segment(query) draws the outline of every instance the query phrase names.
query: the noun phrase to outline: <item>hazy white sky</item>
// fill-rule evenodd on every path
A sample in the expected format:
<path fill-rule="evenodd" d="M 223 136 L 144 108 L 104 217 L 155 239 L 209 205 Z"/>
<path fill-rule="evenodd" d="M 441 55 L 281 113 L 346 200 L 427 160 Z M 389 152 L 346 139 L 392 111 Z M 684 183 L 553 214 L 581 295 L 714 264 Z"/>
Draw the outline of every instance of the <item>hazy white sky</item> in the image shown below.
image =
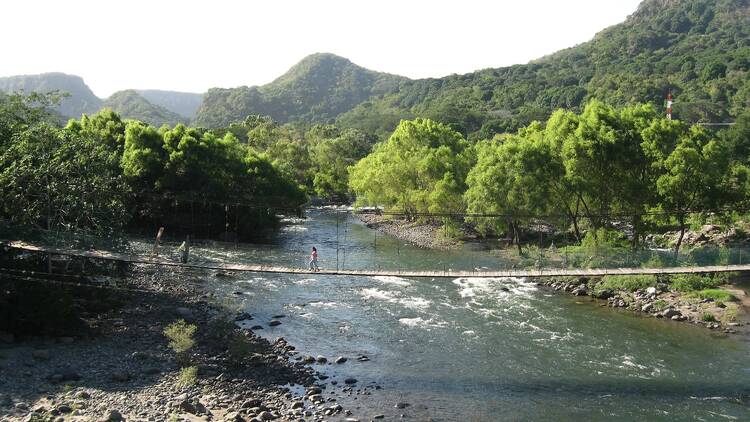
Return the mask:
<path fill-rule="evenodd" d="M 155 88 L 203 93 L 207 88 L 265 84 L 274 79 L 306 55 L 316 52 L 331 52 L 345 57 L 362 66 L 415 78 L 432 77 L 521 63 L 591 39 L 596 32 L 622 21 L 637 8 L 640 0 L 460 0 L 456 1 L 380 0 L 276 0 L 272 1 L 210 0 L 138 0 L 122 1 L 8 0 L 2 7 L 0 76 L 58 71 L 80 75 L 98 96 L 105 97 L 118 90 Z"/>

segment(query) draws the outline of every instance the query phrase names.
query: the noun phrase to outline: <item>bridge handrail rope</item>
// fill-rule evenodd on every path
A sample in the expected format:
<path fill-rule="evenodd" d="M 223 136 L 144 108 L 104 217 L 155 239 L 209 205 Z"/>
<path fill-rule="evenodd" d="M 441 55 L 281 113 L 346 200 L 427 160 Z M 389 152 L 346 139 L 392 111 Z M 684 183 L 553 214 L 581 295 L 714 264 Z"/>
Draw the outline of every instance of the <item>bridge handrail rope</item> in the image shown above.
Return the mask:
<path fill-rule="evenodd" d="M 377 271 L 365 269 L 361 270 L 350 269 L 332 270 L 321 269 L 314 274 L 333 275 L 372 276 L 384 275 L 420 278 L 451 277 L 469 277 L 492 278 L 515 277 L 523 278 L 577 276 L 602 276 L 614 273 L 626 275 L 645 274 L 660 274 L 711 273 L 742 271 L 750 271 L 750 265 L 745 264 L 737 265 L 722 265 L 683 267 L 649 268 L 624 268 L 610 269 L 606 268 L 594 269 L 536 269 L 508 271 L 506 275 L 505 271 L 443 271 L 439 270 L 417 271 L 405 271 L 400 267 L 395 271 Z M 75 257 L 132 263 L 202 269 L 227 270 L 245 272 L 301 274 L 313 274 L 313 271 L 287 267 L 252 264 L 226 263 L 227 261 L 195 263 L 184 263 L 174 260 L 144 255 L 133 255 L 97 250 L 61 249 L 41 246 L 19 241 L 7 242 L 7 246 L 17 250 Z"/>

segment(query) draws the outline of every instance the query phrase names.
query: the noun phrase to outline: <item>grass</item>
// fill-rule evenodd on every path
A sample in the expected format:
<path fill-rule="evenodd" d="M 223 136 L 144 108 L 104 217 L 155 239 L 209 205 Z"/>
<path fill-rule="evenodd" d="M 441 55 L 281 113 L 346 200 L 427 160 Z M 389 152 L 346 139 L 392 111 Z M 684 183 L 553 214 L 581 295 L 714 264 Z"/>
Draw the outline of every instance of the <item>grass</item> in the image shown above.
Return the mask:
<path fill-rule="evenodd" d="M 197 382 L 197 378 L 198 370 L 197 366 L 188 366 L 180 369 L 180 373 L 177 382 L 178 386 L 194 386 Z"/>
<path fill-rule="evenodd" d="M 703 289 L 705 290 L 696 291 L 689 294 L 689 296 L 701 299 L 712 299 L 718 302 L 731 302 L 737 300 L 735 296 L 730 293 L 723 290 L 717 289 Z"/>
<path fill-rule="evenodd" d="M 652 275 L 609 275 L 603 277 L 600 283 L 597 283 L 596 290 L 600 291 L 608 289 L 613 290 L 620 290 L 635 291 L 639 289 L 644 289 L 656 285 L 657 281 L 656 277 Z"/>
<path fill-rule="evenodd" d="M 730 305 L 725 311 L 723 320 L 725 323 L 728 322 L 733 322 L 737 320 L 738 314 L 738 310 L 735 305 Z"/>

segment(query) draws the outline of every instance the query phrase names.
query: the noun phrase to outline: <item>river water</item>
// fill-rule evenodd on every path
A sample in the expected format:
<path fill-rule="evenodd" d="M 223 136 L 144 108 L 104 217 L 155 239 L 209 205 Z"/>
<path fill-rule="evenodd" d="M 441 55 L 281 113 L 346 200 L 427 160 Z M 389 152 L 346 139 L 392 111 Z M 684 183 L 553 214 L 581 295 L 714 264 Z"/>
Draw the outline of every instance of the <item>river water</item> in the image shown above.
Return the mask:
<path fill-rule="evenodd" d="M 345 377 L 357 378 L 359 387 L 375 384 L 383 387 L 366 396 L 341 395 L 338 401 L 363 421 L 381 413 L 390 419 L 450 421 L 541 420 L 750 420 L 750 344 L 745 338 L 727 337 L 685 324 L 642 318 L 600 307 L 589 300 L 553 293 L 523 279 L 410 279 L 395 277 L 351 277 L 276 275 L 240 273 L 230 278 L 211 278 L 209 288 L 254 316 L 252 323 L 265 326 L 257 332 L 271 339 L 283 336 L 303 354 L 350 357 L 346 364 L 314 365 L 340 385 L 328 385 L 327 392 L 340 392 Z M 288 220 L 270 245 L 251 247 L 193 247 L 194 256 L 232 262 L 263 262 L 289 266 L 306 266 L 311 246 L 318 246 L 322 267 L 335 268 L 338 242 L 338 266 L 349 268 L 462 269 L 490 267 L 496 258 L 490 252 L 478 250 L 444 252 L 419 249 L 389 237 L 376 234 L 350 215 L 315 209 L 304 219 Z M 269 327 L 266 323 L 279 313 L 284 315 L 281 326 Z M 411 404 L 403 410 L 393 407 L 399 401 Z M 357 355 L 369 356 L 367 363 L 354 360 Z"/>

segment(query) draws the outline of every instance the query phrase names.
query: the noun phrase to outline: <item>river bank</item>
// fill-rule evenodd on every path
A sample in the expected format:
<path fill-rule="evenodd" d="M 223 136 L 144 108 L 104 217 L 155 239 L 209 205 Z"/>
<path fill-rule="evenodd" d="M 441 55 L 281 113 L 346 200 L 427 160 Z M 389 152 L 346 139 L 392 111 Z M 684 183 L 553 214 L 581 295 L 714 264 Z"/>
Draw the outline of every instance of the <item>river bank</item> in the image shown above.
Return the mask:
<path fill-rule="evenodd" d="M 236 321 L 259 330 L 282 322 L 257 321 L 247 312 L 227 318 L 226 310 L 217 304 L 213 294 L 201 288 L 206 278 L 224 276 L 177 269 L 159 270 L 148 267 L 136 267 L 125 277 L 109 281 L 117 284 L 116 296 L 123 305 L 101 313 L 82 314 L 87 328 L 75 335 L 20 338 L 5 333 L 0 338 L 0 421 L 63 421 L 182 420 L 247 421 L 319 419 L 330 416 L 347 417 L 352 414 L 336 402 L 335 395 L 359 394 L 368 388 L 357 389 L 355 380 L 326 388 L 322 381 L 328 377 L 317 371 L 325 359 L 302 356 L 282 338 L 270 342 L 251 330 L 238 328 Z M 181 318 L 197 327 L 196 344 L 189 357 L 191 364 L 197 368 L 197 377 L 188 386 L 164 334 L 165 327 Z"/>
<path fill-rule="evenodd" d="M 542 278 L 537 284 L 559 292 L 563 292 L 579 297 L 587 297 L 602 306 L 624 310 L 640 316 L 656 318 L 702 326 L 708 329 L 727 334 L 737 334 L 750 335 L 750 297 L 744 288 L 734 285 L 721 286 L 721 290 L 731 295 L 732 299 L 728 301 L 717 300 L 709 297 L 701 297 L 693 293 L 686 293 L 671 288 L 668 283 L 658 283 L 654 286 L 634 290 L 601 288 L 603 278 Z"/>

